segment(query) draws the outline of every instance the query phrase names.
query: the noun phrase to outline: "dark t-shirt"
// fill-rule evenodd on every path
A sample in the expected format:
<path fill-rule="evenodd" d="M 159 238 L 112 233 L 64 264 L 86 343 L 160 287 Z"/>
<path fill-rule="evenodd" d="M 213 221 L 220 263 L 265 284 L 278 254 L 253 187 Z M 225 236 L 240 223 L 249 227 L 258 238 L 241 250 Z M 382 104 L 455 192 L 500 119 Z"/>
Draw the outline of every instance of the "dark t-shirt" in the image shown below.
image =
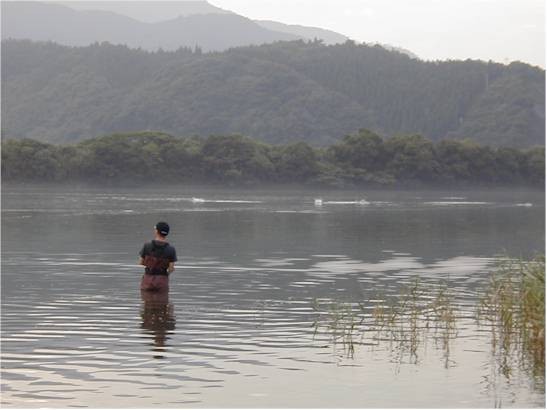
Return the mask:
<path fill-rule="evenodd" d="M 151 254 L 154 248 L 164 248 L 162 251 L 163 256 L 171 262 L 177 261 L 176 251 L 175 248 L 168 243 L 154 240 L 150 242 L 145 243 L 140 252 L 139 251 L 139 255 L 144 258 L 146 255 Z"/>
<path fill-rule="evenodd" d="M 153 241 L 145 243 L 139 253 L 140 256 L 145 259 L 145 266 L 149 260 L 155 261 L 153 259 L 160 258 L 168 262 L 173 262 L 177 261 L 176 251 L 175 248 L 166 242 L 164 242 L 153 240 Z M 167 273 L 165 268 L 161 268 L 161 270 L 166 272 L 161 272 L 166 274 Z M 147 266 L 147 273 L 153 273 L 148 271 L 149 266 Z M 156 258 L 147 258 L 147 256 L 152 256 Z M 159 274 L 160 272 L 153 272 Z"/>

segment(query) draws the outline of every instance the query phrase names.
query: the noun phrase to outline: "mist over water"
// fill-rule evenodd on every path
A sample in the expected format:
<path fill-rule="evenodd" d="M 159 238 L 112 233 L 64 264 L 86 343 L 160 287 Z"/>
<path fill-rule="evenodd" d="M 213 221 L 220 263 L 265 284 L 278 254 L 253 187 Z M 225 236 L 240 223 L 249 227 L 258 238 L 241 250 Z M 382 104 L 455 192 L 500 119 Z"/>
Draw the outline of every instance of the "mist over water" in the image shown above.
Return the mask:
<path fill-rule="evenodd" d="M 7 407 L 79 406 L 108 407 L 494 407 L 542 407 L 546 401 L 542 381 L 515 367 L 510 376 L 503 375 L 492 356 L 489 333 L 476 327 L 473 307 L 479 290 L 502 254 L 526 258 L 545 249 L 545 210 L 543 191 L 397 191 L 255 191 L 196 188 L 146 189 L 3 188 L 2 201 L 2 404 Z M 462 309 L 457 337 L 450 341 L 450 353 L 431 342 L 414 357 L 386 342 L 356 344 L 353 354 L 348 356 L 347 347 L 318 325 L 323 317 L 313 307 L 314 301 L 359 304 L 369 316 L 377 299 L 398 294 L 417 277 L 426 283 L 448 283 Z M 176 247 L 179 259 L 168 294 L 141 294 L 138 287 L 143 268 L 137 265 L 138 250 L 151 236 L 155 222 L 166 219 L 171 226 L 170 242 Z"/>

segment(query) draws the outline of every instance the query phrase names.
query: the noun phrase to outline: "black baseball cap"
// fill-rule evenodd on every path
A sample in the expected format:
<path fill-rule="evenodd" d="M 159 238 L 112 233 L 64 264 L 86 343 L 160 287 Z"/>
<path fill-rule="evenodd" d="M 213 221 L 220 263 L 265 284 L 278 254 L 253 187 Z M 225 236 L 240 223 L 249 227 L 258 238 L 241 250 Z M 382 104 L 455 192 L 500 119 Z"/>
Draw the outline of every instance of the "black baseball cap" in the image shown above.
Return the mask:
<path fill-rule="evenodd" d="M 166 236 L 169 234 L 170 229 L 169 225 L 165 222 L 158 222 L 155 227 L 155 228 L 161 235 Z"/>

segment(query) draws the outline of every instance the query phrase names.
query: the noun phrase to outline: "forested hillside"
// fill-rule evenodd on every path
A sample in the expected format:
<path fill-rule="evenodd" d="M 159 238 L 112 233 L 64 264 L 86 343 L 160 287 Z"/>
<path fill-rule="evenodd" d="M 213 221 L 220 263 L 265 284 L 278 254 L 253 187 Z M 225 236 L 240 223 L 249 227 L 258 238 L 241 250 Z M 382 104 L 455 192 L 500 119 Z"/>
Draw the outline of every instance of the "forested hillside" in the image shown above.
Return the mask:
<path fill-rule="evenodd" d="M 4 138 L 30 138 L 51 142 L 77 141 L 103 134 L 154 129 L 181 136 L 221 134 L 243 134 L 271 143 L 305 141 L 315 145 L 331 144 L 344 135 L 366 127 L 382 135 L 419 134 L 434 141 L 446 138 L 470 138 L 482 144 L 522 147 L 545 144 L 545 71 L 522 63 L 506 65 L 476 61 L 425 62 L 376 46 L 357 45 L 351 42 L 328 46 L 318 42 L 282 42 L 268 45 L 236 48 L 220 53 L 203 53 L 198 49 L 182 48 L 175 52 L 147 52 L 104 43 L 80 48 L 65 47 L 49 43 L 10 40 L 2 42 L 2 134 Z"/>
<path fill-rule="evenodd" d="M 269 184 L 308 184 L 325 187 L 394 186 L 489 186 L 510 185 L 543 187 L 545 182 L 545 148 L 541 147 L 526 150 L 510 148 L 494 148 L 479 145 L 471 141 L 456 141 L 446 140 L 434 143 L 418 135 L 399 136 L 385 139 L 367 130 L 361 130 L 328 147 L 315 148 L 303 142 L 280 145 L 271 145 L 238 135 L 180 138 L 161 133 L 147 132 L 113 135 L 91 139 L 72 145 L 53 145 L 31 140 L 10 140 L 2 142 L 2 175 L 5 182 L 87 182 L 103 184 L 130 183 L 137 184 L 154 183 L 246 185 Z"/>

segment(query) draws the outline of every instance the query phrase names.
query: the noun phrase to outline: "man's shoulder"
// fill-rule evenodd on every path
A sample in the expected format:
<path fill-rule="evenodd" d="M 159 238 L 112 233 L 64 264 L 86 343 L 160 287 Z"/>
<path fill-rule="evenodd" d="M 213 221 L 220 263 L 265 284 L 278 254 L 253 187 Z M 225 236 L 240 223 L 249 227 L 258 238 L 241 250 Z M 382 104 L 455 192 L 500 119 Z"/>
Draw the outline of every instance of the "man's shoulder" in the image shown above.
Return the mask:
<path fill-rule="evenodd" d="M 155 243 L 153 239 L 151 242 L 147 242 L 145 245 L 145 246 L 149 246 L 150 248 L 154 248 L 159 247 L 157 248 L 162 248 L 164 252 L 176 252 L 175 247 L 168 242 L 159 243 Z"/>
<path fill-rule="evenodd" d="M 176 255 L 176 251 L 174 247 L 170 244 L 166 242 L 162 242 L 160 243 L 154 240 L 151 240 L 151 241 L 144 243 L 142 250 L 143 253 L 152 253 L 156 251 L 160 251 L 165 255 L 172 255 L 170 254 Z"/>
<path fill-rule="evenodd" d="M 172 245 L 168 244 L 167 244 L 165 252 L 165 255 L 173 262 L 177 260 L 177 256 L 175 248 Z"/>

